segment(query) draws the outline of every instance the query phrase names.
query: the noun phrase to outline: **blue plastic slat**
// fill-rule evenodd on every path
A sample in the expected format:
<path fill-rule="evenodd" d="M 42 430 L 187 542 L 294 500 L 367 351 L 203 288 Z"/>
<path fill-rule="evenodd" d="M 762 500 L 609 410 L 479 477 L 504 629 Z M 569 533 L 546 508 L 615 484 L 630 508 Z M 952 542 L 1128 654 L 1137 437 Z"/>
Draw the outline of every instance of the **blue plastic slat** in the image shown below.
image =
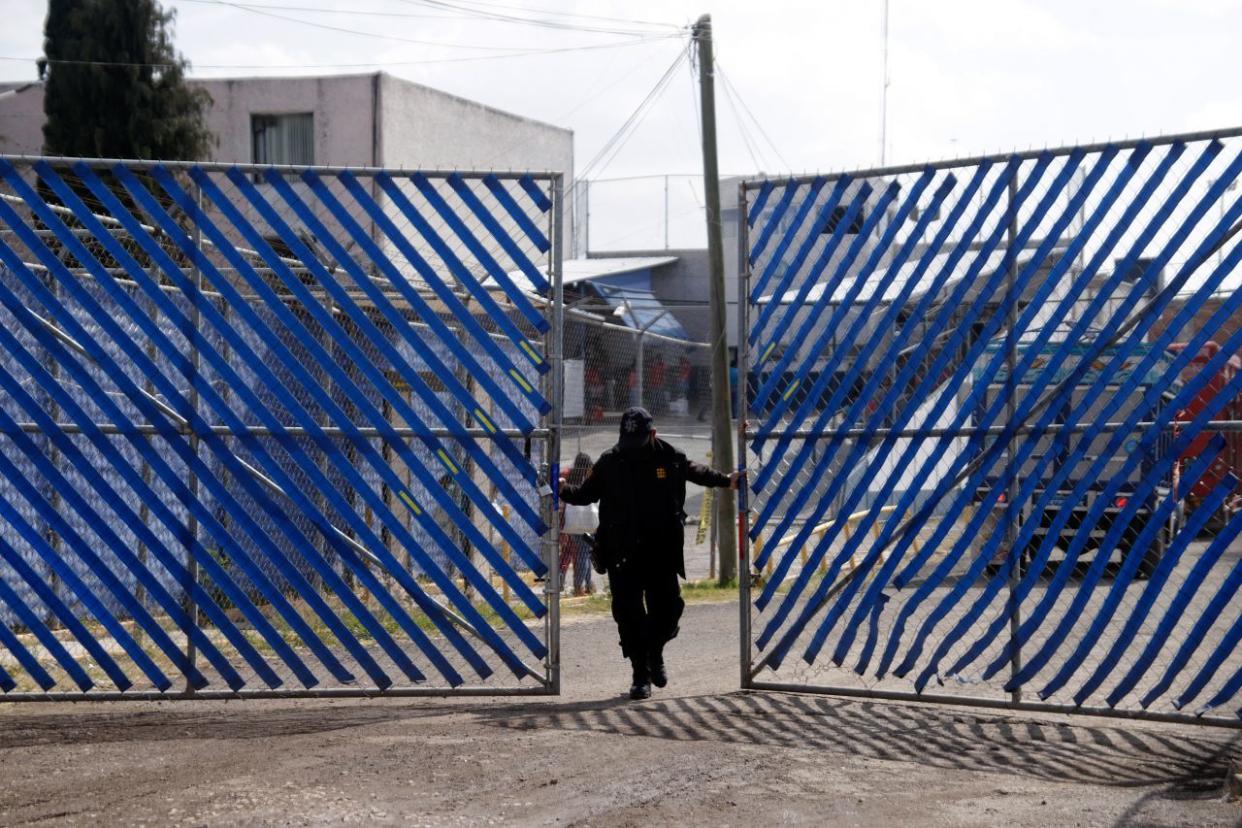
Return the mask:
<path fill-rule="evenodd" d="M 300 616 L 268 582 L 263 574 L 236 545 L 232 544 L 212 513 L 190 495 L 182 479 L 174 473 L 114 401 L 58 342 L 47 343 L 62 368 L 69 371 L 82 389 L 100 406 L 103 416 L 122 428 L 126 437 L 159 476 L 169 484 L 171 493 L 210 529 L 215 528 L 218 540 L 274 607 L 284 608 L 286 617 L 300 622 Z M 131 488 L 175 537 L 187 537 L 187 530 L 128 463 L 116 447 L 75 400 L 9 332 L 0 330 L 0 341 L 37 383 L 50 395 L 71 421 L 75 422 Z M 196 538 L 189 538 L 192 550 L 204 570 L 274 648 L 299 677 L 313 685 L 314 678 L 263 615 L 223 571 L 212 556 Z M 261 677 L 273 687 L 283 683 L 226 618 L 216 622 Z M 0 376 L 11 396 L 22 404 L 47 435 L 59 433 L 56 425 L 7 373 L 0 369 Z M 161 563 L 182 582 L 188 580 L 188 573 L 170 551 L 163 551 Z M 144 544 L 161 551 L 162 546 L 143 524 L 142 529 L 132 529 Z M 12 308 L 15 316 L 29 328 L 37 331 L 39 324 L 19 307 Z M 205 592 L 195 591 L 195 600 L 208 609 L 213 605 Z M 77 448 L 61 448 L 67 456 Z M 167 434 L 165 439 L 175 439 L 177 435 Z M 131 514 L 126 521 L 138 520 Z"/>
<path fill-rule="evenodd" d="M 747 216 L 747 222 L 748 226 L 753 227 L 756 220 L 763 210 L 766 205 L 775 186 L 771 180 L 765 180 L 760 187 L 759 193 L 751 207 Z"/>
<path fill-rule="evenodd" d="M 1184 543 L 1180 539 L 1164 552 L 1121 629 L 1114 639 L 1105 656 L 1098 661 L 1096 668 L 1073 695 L 1076 703 L 1081 704 L 1095 692 L 1117 667 L 1121 657 L 1133 643 L 1140 628 L 1149 618 L 1155 600 L 1163 590 L 1170 576 L 1182 559 L 1191 538 L 1195 538 L 1218 509 L 1228 493 L 1235 489 L 1238 481 L 1236 477 L 1228 474 L 1229 486 L 1216 486 L 1208 499 L 1199 504 L 1185 526 L 1179 530 L 1187 539 Z M 1110 706 L 1115 705 L 1115 701 L 1109 701 Z"/>
<path fill-rule="evenodd" d="M 758 236 L 749 253 L 750 261 L 753 265 L 763 253 L 771 237 L 779 227 L 785 213 L 788 209 L 799 187 L 798 183 L 791 180 L 785 184 L 781 197 L 774 208 L 766 223 L 761 228 Z M 757 219 L 757 215 L 751 219 L 752 227 Z"/>
<path fill-rule="evenodd" d="M 426 345 L 412 334 L 409 324 L 365 275 L 359 273 L 347 253 L 334 242 L 327 242 L 328 248 L 345 267 L 358 286 L 412 348 L 421 353 L 441 375 L 447 388 L 468 411 L 480 411 L 479 404 L 448 367 L 427 352 Z M 490 500 L 450 457 L 448 450 L 438 439 L 430 438 L 426 442 L 448 472 L 506 540 L 518 550 L 527 546 L 523 538 L 491 506 Z M 402 275 L 365 232 L 349 215 L 319 179 L 308 172 L 303 177 L 316 195 L 360 246 L 394 283 L 403 281 Z M 521 496 L 480 445 L 466 432 L 458 440 L 532 530 L 541 535 L 547 528 L 540 516 Z M 430 308 L 410 289 L 412 303 L 423 319 L 494 398 L 504 396 L 465 345 L 459 341 Z M 425 388 L 423 396 L 445 427 L 454 428 L 459 422 L 412 368 L 407 365 L 412 386 Z M 400 355 L 393 348 L 388 355 L 399 359 Z M 535 392 L 536 397 L 550 410 L 549 405 Z M 522 458 L 523 468 L 531 465 Z"/>
<path fill-rule="evenodd" d="M 329 542 L 335 544 L 337 551 L 359 579 L 380 601 L 417 645 L 421 642 L 434 662 L 439 656 L 422 632 L 394 602 L 391 596 L 350 545 L 340 542 L 333 528 L 318 510 L 305 499 L 300 490 L 258 441 L 248 438 L 246 426 L 215 396 L 205 397 L 217 409 L 233 431 L 249 442 L 247 448 L 264 461 L 267 469 Z M 412 678 L 420 680 L 421 674 L 364 606 L 358 605 L 357 598 L 311 544 L 307 545 L 277 511 L 278 526 L 294 545 L 300 547 L 319 575 L 342 599 L 394 657 L 394 661 Z M 119 170 L 118 174 L 134 197 L 179 247 L 198 264 L 219 290 L 234 301 L 234 311 L 252 320 L 253 311 L 176 225 L 146 190 L 126 170 Z M 338 513 L 353 521 L 352 527 L 377 548 L 382 547 L 353 509 L 348 507 L 322 475 L 322 471 L 301 452 L 293 451 L 290 456 L 316 483 Z M 214 308 L 202 307 L 204 318 L 221 332 L 236 354 L 245 354 L 251 368 L 278 388 L 279 382 L 267 367 L 218 315 Z M 284 434 L 284 427 L 240 379 L 235 377 L 231 366 L 221 361 L 218 354 L 209 349 L 203 353 L 223 375 L 234 378 L 236 393 L 245 397 L 252 410 L 278 436 Z M 330 459 L 340 465 L 339 453 L 328 445 L 317 423 L 303 411 L 302 423 L 316 437 Z M 165 255 L 156 250 L 151 253 L 185 292 L 194 290 Z M 218 237 L 217 229 L 200 213 L 199 226 Z M 239 472 L 242 485 L 255 486 L 244 468 Z M 226 451 L 219 455 L 226 465 L 236 465 L 236 459 Z M 172 181 L 170 195 L 177 199 L 186 195 Z M 425 608 L 435 621 L 438 617 L 434 603 L 427 603 Z M 247 492 L 262 503 L 265 496 L 260 490 L 252 489 Z M 156 169 L 157 180 L 167 178 L 166 170 Z M 335 627 L 334 613 L 329 612 L 325 622 Z M 221 249 L 232 256 L 237 253 L 226 243 Z M 273 352 L 284 352 L 275 340 L 271 345 Z M 307 600 L 322 602 L 316 591 Z M 286 436 L 282 441 L 286 445 L 296 444 Z M 359 492 L 371 494 L 364 483 Z M 446 624 L 451 639 L 455 631 Z M 370 447 L 365 441 L 359 441 L 364 448 Z M 349 638 L 337 636 L 347 643 Z M 192 201 L 187 207 L 193 212 Z M 450 671 L 445 677 L 456 675 Z"/>
<path fill-rule="evenodd" d="M 752 302 L 763 295 L 773 274 L 784 263 L 786 252 L 803 228 L 806 217 L 810 214 L 825 183 L 825 179 L 817 178 L 810 182 L 799 206 L 791 219 L 785 227 L 780 239 L 768 262 L 759 275 L 751 291 Z M 839 189 L 843 191 L 845 186 L 841 185 Z M 806 247 L 805 242 L 801 247 Z"/>
<path fill-rule="evenodd" d="M 1234 513 L 1224 528 L 1215 535 L 1208 547 L 1197 559 L 1169 603 L 1145 646 L 1126 673 L 1108 694 L 1105 700 L 1109 706 L 1114 706 L 1132 690 L 1151 668 L 1161 651 L 1176 642 L 1171 633 L 1182 620 L 1189 602 L 1200 595 L 1205 581 L 1232 543 L 1242 532 L 1242 511 Z M 1197 616 L 1195 624 L 1210 626 L 1228 600 L 1220 600 L 1219 592 Z M 1133 614 L 1134 618 L 1149 618 L 1152 606 L 1140 604 Z M 1188 635 L 1182 643 L 1204 640 L 1205 627 L 1195 635 Z M 1235 569 L 1242 569 L 1242 558 L 1235 562 Z M 1157 689 L 1155 695 L 1162 694 L 1167 687 Z M 1176 657 L 1168 660 L 1170 667 L 1176 662 Z"/>
<path fill-rule="evenodd" d="M 1049 283 L 1058 284 L 1062 282 L 1071 262 L 1075 260 L 1092 231 L 1109 211 L 1150 149 L 1141 144 L 1126 160 L 1126 165 L 1097 204 L 1090 218 L 1084 222 L 1082 232 L 1077 233 L 1047 277 Z M 1094 279 L 1095 269 L 1089 265 L 1076 277 L 1035 339 L 1026 345 L 1021 360 L 1014 368 L 1014 375 L 1023 376 L 1051 334 L 1059 325 Z M 903 555 L 893 554 L 883 565 L 844 629 L 832 659 L 840 665 L 853 642 L 855 626 L 888 584 Z M 939 462 L 948 446 L 942 441 L 925 461 L 898 506 L 897 514 L 905 514 L 912 505 L 918 491 Z M 1071 201 L 1069 210 L 1080 210 L 1111 156 L 1104 152 L 1100 162 Z M 881 532 L 859 568 L 864 575 L 871 568 L 875 555 L 889 543 L 897 523 L 890 522 Z M 856 672 L 862 672 L 869 661 L 876 640 L 869 636 L 861 654 Z M 894 475 L 877 497 L 877 503 L 886 503 L 898 481 Z M 996 400 L 981 421 L 989 425 L 1000 413 L 1002 400 Z M 861 537 L 873 524 L 878 505 L 856 530 Z M 897 464 L 900 468 L 913 459 L 918 446 L 913 442 Z M 851 595 L 863 579 L 855 578 L 846 591 Z M 1046 372 L 1033 385 L 1032 389 L 1044 387 Z M 843 593 L 837 605 L 843 607 L 849 596 Z M 887 411 L 887 400 L 879 405 L 879 411 Z M 1037 298 L 1031 304 L 1042 304 Z M 1027 396 L 1037 394 L 1033 390 Z"/>
<path fill-rule="evenodd" d="M 546 373 L 551 368 L 539 350 L 516 325 L 505 309 L 501 308 L 491 293 L 453 251 L 415 207 L 397 183 L 387 173 L 379 173 L 376 178 L 377 183 L 413 228 L 427 243 L 470 297 L 479 302 L 488 317 L 541 373 Z M 431 278 L 428 282 L 434 286 L 442 285 L 442 279 L 433 269 L 429 269 Z M 420 274 L 427 278 L 428 272 L 420 270 Z"/>
<path fill-rule="evenodd" d="M 423 590 L 352 510 L 342 511 L 346 519 L 354 521 L 353 528 L 366 538 L 385 565 L 476 670 L 485 677 L 491 671 L 444 616 L 438 605 L 428 599 Z M 208 179 L 199 181 L 203 191 L 255 248 L 281 279 L 305 304 L 307 311 L 328 330 L 335 330 L 337 324 L 323 310 L 254 229 Z M 463 611 L 472 624 L 477 622 L 477 613 L 420 547 L 384 504 L 377 502 L 373 506 L 375 512 L 440 587 Z M 289 312 L 243 257 L 227 246 L 227 240 L 208 218 L 200 216 L 200 225 L 210 238 L 219 240 L 221 248 L 248 283 L 280 319 L 288 320 Z M 307 375 L 301 382 L 323 409 L 333 415 L 381 475 L 392 471 L 375 453 L 368 441 L 359 438 L 355 426 Z M 451 556 L 460 553 L 430 516 L 411 499 L 407 504 L 438 545 Z M 314 337 L 304 340 L 304 345 L 345 389 L 354 385 L 330 356 L 323 354 Z M 190 210 L 193 204 L 166 171 L 156 169 L 165 191 Z M 482 637 L 516 670 L 524 670 L 502 643 L 498 647 L 490 628 L 480 623 Z M 156 217 L 188 255 L 197 255 L 192 241 L 177 233 L 167 214 Z M 377 426 L 384 428 L 387 420 L 359 392 L 354 403 L 365 412 L 369 412 Z M 199 263 L 222 292 L 228 294 L 232 288 L 204 257 Z M 410 462 L 411 469 L 434 494 L 439 487 L 416 459 Z M 305 374 L 305 369 L 273 342 L 273 351 L 282 357 L 291 371 L 300 376 Z M 357 471 L 331 452 L 330 456 L 339 471 L 349 479 L 357 478 Z M 312 479 L 319 480 L 323 474 L 312 464 L 303 463 L 302 468 Z M 316 440 L 326 440 L 318 426 L 311 421 L 307 425 Z M 354 355 L 361 361 L 360 370 L 369 371 L 374 384 L 374 372 L 363 355 Z M 358 491 L 364 497 L 375 499 L 369 486 L 360 481 Z M 329 497 L 337 497 L 326 480 L 321 487 Z M 130 188 L 142 200 L 150 201 L 150 195 L 138 192 L 138 185 Z M 266 326 L 250 318 L 250 323 L 262 331 Z M 290 330 L 297 330 L 297 322 L 285 321 Z M 246 308 L 238 307 L 236 312 L 253 316 Z M 395 441 L 398 452 L 403 450 L 400 441 Z M 398 483 L 397 491 L 404 491 L 404 485 Z M 306 460 L 295 456 L 297 462 Z"/>
<path fill-rule="evenodd" d="M 70 632 L 88 654 L 102 669 L 118 690 L 124 691 L 132 687 L 132 682 L 108 652 L 48 583 L 4 537 L 0 534 L 0 554 L 17 575 L 45 605 L 53 618 L 57 619 L 64 628 Z"/>
<path fill-rule="evenodd" d="M 409 177 L 415 186 L 448 227 L 467 248 L 527 322 L 542 334 L 551 328 L 548 320 L 536 310 L 530 300 L 449 205 L 425 176 L 417 172 Z"/>
<path fill-rule="evenodd" d="M 523 189 L 537 206 L 541 212 L 545 213 L 552 208 L 553 202 L 540 188 L 531 175 L 527 174 L 522 177 L 519 182 Z"/>
<path fill-rule="evenodd" d="M 493 195 L 497 201 L 541 252 L 547 253 L 550 249 L 551 245 L 546 236 L 534 223 L 524 210 L 520 207 L 501 181 L 492 173 L 483 178 L 484 184 Z"/>

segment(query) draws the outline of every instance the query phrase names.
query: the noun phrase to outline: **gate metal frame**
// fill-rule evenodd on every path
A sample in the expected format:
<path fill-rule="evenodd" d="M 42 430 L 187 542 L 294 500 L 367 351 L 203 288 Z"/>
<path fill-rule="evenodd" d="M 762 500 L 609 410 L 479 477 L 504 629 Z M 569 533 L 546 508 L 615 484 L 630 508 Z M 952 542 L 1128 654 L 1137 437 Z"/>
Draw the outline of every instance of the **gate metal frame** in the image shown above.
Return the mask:
<path fill-rule="evenodd" d="M 300 166 L 1 155 L 0 161 L 21 168 L 44 162 L 61 170 L 79 162 L 96 172 L 117 166 L 142 173 L 160 168 L 172 171 L 239 172 L 249 178 L 270 172 L 290 181 L 300 174 L 328 177 L 347 172 L 365 181 L 382 174 L 405 180 L 417 174 L 433 181 L 457 179 L 465 181 L 536 182 L 547 187 L 547 262 L 548 300 L 532 297 L 543 308 L 550 328 L 542 335 L 543 356 L 549 367 L 536 388 L 552 406 L 548 413 L 540 416 L 531 430 L 471 426 L 455 430 L 439 427 L 420 429 L 394 425 L 389 429 L 407 442 L 417 437 L 487 438 L 493 435 L 526 440 L 528 459 L 532 440 L 544 443 L 544 461 L 538 471 L 539 513 L 549 528 L 536 544 L 547 573 L 542 592 L 546 610 L 542 626 L 546 653 L 538 669 L 523 664 L 527 677 L 538 682 L 537 686 L 490 686 L 465 683 L 453 687 L 395 683 L 387 688 L 366 686 L 365 673 L 354 687 L 290 688 L 194 689 L 187 679 L 183 689 L 44 692 L 0 692 L 0 702 L 114 701 L 481 696 L 557 696 L 561 691 L 559 530 L 547 481 L 554 480 L 559 463 L 562 431 L 563 262 L 564 176 L 558 172 L 435 170 L 401 170 L 362 166 Z M 156 436 L 163 431 L 174 431 L 196 444 L 201 437 L 176 410 L 150 397 L 161 411 L 178 417 L 179 425 L 172 430 L 165 424 L 137 424 L 128 430 L 107 421 L 91 425 L 106 436 L 123 433 Z M 196 262 L 190 275 L 197 292 L 190 311 L 194 326 L 189 358 L 197 375 L 202 330 L 198 302 L 202 297 L 202 274 Z M 273 436 L 273 430 L 249 424 L 243 433 L 222 424 L 208 427 L 216 436 Z M 443 602 L 438 602 L 445 621 L 478 640 L 480 633 Z M 236 454 L 234 455 L 264 489 L 283 495 L 280 486 Z M 52 321 L 40 320 L 53 337 L 81 355 L 83 348 Z M 337 535 L 373 566 L 379 564 L 374 555 L 340 528 L 332 526 Z M 199 662 L 192 638 L 186 634 L 186 656 L 192 669 Z M 382 438 L 379 428 L 354 426 L 353 430 L 365 438 Z M 198 564 L 191 549 L 186 547 L 187 566 L 198 584 Z M 83 434 L 81 425 L 56 421 L 65 435 Z M 347 431 L 336 424 L 319 428 L 329 437 L 344 436 Z M 192 228 L 195 249 L 205 251 L 199 222 Z M 193 494 L 198 487 L 198 477 L 187 466 L 185 481 Z M 37 435 L 44 432 L 36 423 L 20 422 L 21 432 Z M 190 190 L 195 204 L 203 204 L 202 186 L 196 182 Z M 293 437 L 302 437 L 308 430 L 290 425 L 281 430 Z M 94 215 L 108 225 L 121 224 L 102 211 Z M 187 595 L 186 599 L 197 626 L 198 604 Z M 196 519 L 187 513 L 187 530 L 196 533 Z M 198 392 L 192 384 L 187 393 L 196 407 Z M 160 290 L 175 294 L 175 288 L 157 283 Z M 339 265 L 331 264 L 328 272 L 339 273 Z M 47 206 L 72 214 L 66 207 Z M 153 263 L 146 271 L 159 271 Z M 415 649 L 406 639 L 406 650 Z"/>
<path fill-rule="evenodd" d="M 766 666 L 763 658 L 757 661 L 752 625 L 752 588 L 763 575 L 752 568 L 750 492 L 746 492 L 739 510 L 739 576 L 740 685 L 743 690 L 808 693 L 854 698 L 939 704 L 991 709 L 1057 713 L 1242 729 L 1242 709 L 1235 718 L 1083 705 L 1079 706 L 1026 700 L 1021 690 L 1010 691 L 1008 700 L 948 693 L 872 689 L 830 684 L 803 684 L 757 679 Z M 1132 150 L 1142 144 L 1158 146 L 1242 137 L 1242 127 L 1152 137 L 961 158 L 931 162 L 842 171 L 834 173 L 744 180 L 739 184 L 737 205 L 738 249 L 737 339 L 738 395 L 737 451 L 749 467 L 750 439 L 757 435 L 749 418 L 751 353 L 749 344 L 752 267 L 750 252 L 749 193 L 766 184 L 832 183 L 846 176 L 856 181 L 903 174 L 972 167 L 985 163 L 1033 160 L 1046 155 L 1063 156 L 1075 151 L 1096 153 L 1107 150 Z M 864 435 L 906 437 L 1011 435 L 1004 463 L 1013 458 L 1013 438 L 1032 431 L 1027 421 L 1016 429 L 967 427 L 950 429 L 928 428 L 903 429 L 855 427 L 842 433 L 846 438 Z M 1005 290 L 1009 318 L 1006 329 L 1008 376 L 1012 379 L 1015 353 L 1013 316 L 1017 305 L 1013 287 L 1017 256 L 1010 257 Z M 1008 211 L 1009 219 L 1004 249 L 1011 248 L 1016 234 L 1016 216 L 1012 208 L 1017 175 L 1009 183 Z M 820 438 L 824 433 L 803 429 L 766 431 L 765 437 Z M 1211 420 L 1204 430 L 1242 432 L 1242 420 Z M 1242 229 L 1242 223 L 1236 223 L 1207 255 L 1214 256 Z M 1020 604 L 1011 602 L 1011 634 L 1020 620 Z M 1168 429 L 1169 423 L 1137 422 L 1133 432 L 1153 427 Z M 1047 432 L 1085 430 L 1087 424 L 1048 427 Z M 1020 664 L 1021 650 L 1015 647 L 1011 657 L 1011 677 Z M 1005 525 L 1006 538 L 1013 540 L 1017 519 Z M 1119 423 L 1106 423 L 1101 426 L 1105 433 L 1124 427 Z M 1008 417 L 1013 419 L 1015 398 L 1009 394 Z M 1010 570 L 1010 591 L 1017 576 L 1016 568 Z M 827 601 L 845 579 L 841 579 L 823 600 Z M 1011 479 L 1009 497 L 1013 498 L 1017 482 Z"/>

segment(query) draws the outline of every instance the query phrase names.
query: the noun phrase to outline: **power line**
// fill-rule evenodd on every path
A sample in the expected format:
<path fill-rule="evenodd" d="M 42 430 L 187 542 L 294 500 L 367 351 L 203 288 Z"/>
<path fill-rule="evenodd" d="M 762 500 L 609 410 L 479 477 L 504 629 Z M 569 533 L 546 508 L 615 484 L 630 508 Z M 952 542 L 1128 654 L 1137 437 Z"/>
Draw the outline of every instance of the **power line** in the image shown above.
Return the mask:
<path fill-rule="evenodd" d="M 650 29 L 620 29 L 615 27 L 587 26 L 565 22 L 507 14 L 491 10 L 502 6 L 479 7 L 477 3 L 448 2 L 448 0 L 400 0 L 406 4 L 436 9 L 460 12 L 490 20 L 549 28 L 598 33 L 637 35 L 650 34 Z M 632 25 L 636 23 L 647 26 L 656 26 L 681 32 L 686 28 L 671 24 L 643 23 L 639 21 L 625 21 Z"/>
<path fill-rule="evenodd" d="M 579 13 L 516 5 L 508 5 L 500 3 L 484 3 L 479 0 L 457 0 L 457 2 L 468 5 L 481 6 L 487 9 L 497 8 L 518 11 L 523 11 L 569 18 L 604 21 L 666 28 L 671 27 L 682 31 L 685 27 L 662 21 L 650 21 L 638 19 L 612 17 Z"/>
<path fill-rule="evenodd" d="M 687 44 L 637 107 L 579 174 L 579 179 L 588 179 L 598 164 L 600 172 L 608 165 L 624 145 L 637 126 L 645 117 L 651 106 L 660 96 L 667 87 L 675 72 L 686 58 L 690 50 L 690 45 L 688 41 Z"/>
<path fill-rule="evenodd" d="M 761 161 L 759 157 L 762 153 L 756 145 L 752 142 L 752 138 L 739 111 L 734 97 L 730 92 L 728 84 L 721 84 L 725 99 L 728 103 L 740 136 L 745 147 L 757 171 L 767 169 L 767 165 Z"/>
<path fill-rule="evenodd" d="M 656 35 L 648 38 L 601 44 L 540 49 L 494 55 L 486 55 L 406 61 L 383 61 L 351 63 L 265 64 L 205 64 L 193 63 L 191 69 L 329 69 L 395 67 L 482 61 L 557 54 L 561 53 L 631 47 L 679 37 L 674 35 Z M 51 64 L 114 67 L 134 67 L 169 68 L 176 64 L 62 59 L 48 59 L 39 57 L 0 56 L 2 61 L 37 63 L 41 61 Z"/>
<path fill-rule="evenodd" d="M 371 32 L 308 20 L 267 10 L 263 7 L 253 6 L 228 0 L 190 0 L 203 4 L 231 8 L 257 15 L 285 21 L 312 28 L 381 40 L 440 48 L 465 49 L 505 52 L 520 52 L 525 47 L 505 47 L 463 44 L 408 38 L 396 35 Z M 631 32 L 620 32 L 620 34 L 631 35 L 636 34 Z M 649 33 L 637 33 L 650 36 Z"/>
<path fill-rule="evenodd" d="M 759 121 L 747 105 L 744 99 L 725 73 L 719 61 L 716 61 L 715 67 L 725 85 L 755 125 L 762 136 L 787 170 L 791 170 L 792 166 L 786 160 Z"/>

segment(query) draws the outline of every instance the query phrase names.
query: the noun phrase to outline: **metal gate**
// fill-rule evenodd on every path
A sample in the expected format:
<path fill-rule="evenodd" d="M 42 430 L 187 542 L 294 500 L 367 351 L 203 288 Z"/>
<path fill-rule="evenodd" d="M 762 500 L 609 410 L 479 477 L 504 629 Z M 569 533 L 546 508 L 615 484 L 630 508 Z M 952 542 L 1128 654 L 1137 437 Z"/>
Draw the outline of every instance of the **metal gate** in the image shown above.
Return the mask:
<path fill-rule="evenodd" d="M 538 474 L 558 459 L 555 376 L 559 353 L 561 179 L 555 175 L 291 168 L 0 158 L 0 700 L 558 691 L 556 568 L 546 565 L 556 541 Z"/>
<path fill-rule="evenodd" d="M 747 686 L 1156 717 L 1201 717 L 1237 724 L 1242 716 L 1242 513 L 1237 486 L 1242 473 L 1242 236 L 1242 129 L 813 177 L 745 182 L 740 189 L 740 376 L 745 377 L 745 423 L 740 441 L 753 471 L 744 585 L 743 683 Z"/>

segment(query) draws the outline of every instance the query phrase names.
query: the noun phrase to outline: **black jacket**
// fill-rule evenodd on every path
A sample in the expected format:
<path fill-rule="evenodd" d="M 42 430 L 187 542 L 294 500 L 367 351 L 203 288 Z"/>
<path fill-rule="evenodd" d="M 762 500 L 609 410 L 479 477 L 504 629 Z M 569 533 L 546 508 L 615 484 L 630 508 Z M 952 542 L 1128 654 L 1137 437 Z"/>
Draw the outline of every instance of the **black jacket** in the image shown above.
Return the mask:
<path fill-rule="evenodd" d="M 655 567 L 669 566 L 685 578 L 683 546 L 685 485 L 688 481 L 704 486 L 729 487 L 729 476 L 687 459 L 684 454 L 666 442 L 656 439 L 651 446 L 624 451 L 615 446 L 601 454 L 587 478 L 579 485 L 562 483 L 559 496 L 567 503 L 581 505 L 599 502 L 599 526 L 596 536 L 597 547 L 609 566 L 632 560 Z"/>

